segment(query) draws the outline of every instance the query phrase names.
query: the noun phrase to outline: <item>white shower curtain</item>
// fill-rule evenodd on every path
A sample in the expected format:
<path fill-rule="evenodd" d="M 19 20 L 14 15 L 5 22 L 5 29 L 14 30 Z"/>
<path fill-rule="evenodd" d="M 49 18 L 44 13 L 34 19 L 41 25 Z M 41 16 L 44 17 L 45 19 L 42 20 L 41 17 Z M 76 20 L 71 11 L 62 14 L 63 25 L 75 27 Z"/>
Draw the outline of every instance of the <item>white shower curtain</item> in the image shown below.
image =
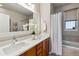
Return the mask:
<path fill-rule="evenodd" d="M 53 14 L 51 16 L 51 42 L 52 46 L 51 53 L 56 53 L 58 55 L 62 55 L 62 13 L 60 11 L 59 13 Z"/>

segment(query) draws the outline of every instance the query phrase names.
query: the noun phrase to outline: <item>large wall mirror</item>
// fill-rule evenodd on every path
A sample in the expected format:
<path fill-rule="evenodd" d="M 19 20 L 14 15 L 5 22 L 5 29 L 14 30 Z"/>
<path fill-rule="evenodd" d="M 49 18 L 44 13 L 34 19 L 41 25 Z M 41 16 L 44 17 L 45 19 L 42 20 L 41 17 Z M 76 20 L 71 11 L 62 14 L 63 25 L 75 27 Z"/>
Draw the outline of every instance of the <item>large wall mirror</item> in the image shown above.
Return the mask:
<path fill-rule="evenodd" d="M 0 33 L 11 32 L 24 31 L 30 31 L 31 32 L 35 30 L 36 33 L 40 33 L 40 17 L 39 13 L 35 13 L 31 10 L 34 8 L 34 4 L 25 4 L 25 6 L 22 5 L 24 4 L 19 5 L 21 4 L 13 3 L 1 3 L 2 6 L 0 6 Z M 29 7 L 31 8 L 28 8 Z"/>

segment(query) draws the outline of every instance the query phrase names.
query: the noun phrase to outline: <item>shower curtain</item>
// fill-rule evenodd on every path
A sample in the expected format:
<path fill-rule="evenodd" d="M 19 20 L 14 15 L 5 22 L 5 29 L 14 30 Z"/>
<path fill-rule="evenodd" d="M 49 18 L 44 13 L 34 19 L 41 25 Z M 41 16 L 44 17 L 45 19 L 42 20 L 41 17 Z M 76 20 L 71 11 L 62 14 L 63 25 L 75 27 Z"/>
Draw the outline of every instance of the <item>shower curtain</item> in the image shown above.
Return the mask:
<path fill-rule="evenodd" d="M 52 45 L 51 53 L 55 53 L 57 55 L 62 55 L 62 12 L 58 12 L 60 13 L 52 14 L 51 17 L 51 47 Z"/>

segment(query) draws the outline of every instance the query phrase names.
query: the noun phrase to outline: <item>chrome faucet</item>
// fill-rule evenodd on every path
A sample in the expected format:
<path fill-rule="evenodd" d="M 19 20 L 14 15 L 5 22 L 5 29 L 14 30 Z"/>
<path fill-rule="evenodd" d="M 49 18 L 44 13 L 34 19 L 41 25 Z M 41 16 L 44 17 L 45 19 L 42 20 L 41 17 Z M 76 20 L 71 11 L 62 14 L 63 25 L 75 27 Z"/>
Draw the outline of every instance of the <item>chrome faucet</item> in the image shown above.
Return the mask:
<path fill-rule="evenodd" d="M 13 43 L 17 42 L 17 40 L 14 34 L 13 39 Z"/>

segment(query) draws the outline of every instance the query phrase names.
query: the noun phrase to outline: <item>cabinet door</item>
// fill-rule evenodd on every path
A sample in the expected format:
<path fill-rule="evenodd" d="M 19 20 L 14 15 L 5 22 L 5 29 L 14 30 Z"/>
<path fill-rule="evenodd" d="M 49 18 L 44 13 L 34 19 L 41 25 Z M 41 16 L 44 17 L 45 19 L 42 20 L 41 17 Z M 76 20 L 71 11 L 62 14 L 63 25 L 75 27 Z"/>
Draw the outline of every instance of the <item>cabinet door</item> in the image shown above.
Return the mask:
<path fill-rule="evenodd" d="M 49 52 L 49 43 L 48 39 L 47 39 L 43 41 L 43 56 L 48 56 Z"/>
<path fill-rule="evenodd" d="M 37 47 L 37 56 L 43 56 L 43 42 L 42 42 L 38 44 Z"/>
<path fill-rule="evenodd" d="M 34 47 L 24 53 L 20 55 L 23 56 L 36 56 L 36 47 Z"/>

